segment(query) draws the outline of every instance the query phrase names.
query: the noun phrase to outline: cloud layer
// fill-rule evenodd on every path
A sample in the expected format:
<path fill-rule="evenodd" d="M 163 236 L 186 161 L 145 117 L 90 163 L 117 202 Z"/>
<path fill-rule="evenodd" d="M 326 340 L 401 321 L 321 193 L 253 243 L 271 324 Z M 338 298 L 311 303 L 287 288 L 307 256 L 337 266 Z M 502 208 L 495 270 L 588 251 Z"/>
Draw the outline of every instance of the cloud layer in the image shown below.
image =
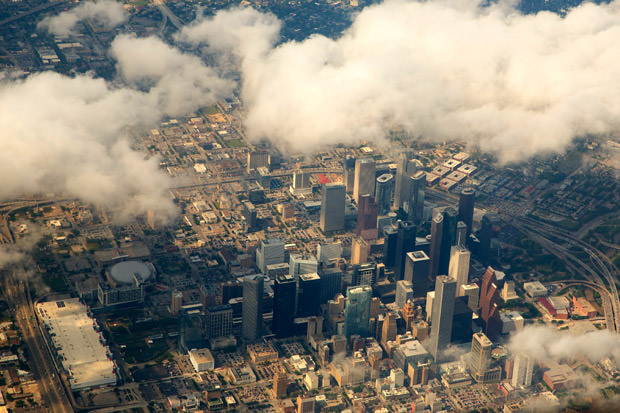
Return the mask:
<path fill-rule="evenodd" d="M 234 9 L 197 22 L 181 31 L 179 39 L 221 51 L 232 51 L 240 63 L 243 98 L 247 112 L 246 127 L 251 139 L 268 138 L 291 150 L 311 151 L 334 142 L 352 143 L 362 140 L 381 140 L 389 128 L 397 124 L 413 135 L 433 140 L 462 139 L 496 153 L 502 161 L 519 160 L 535 154 L 563 150 L 575 137 L 592 134 L 609 135 L 620 130 L 620 42 L 620 7 L 616 1 L 606 5 L 584 4 L 568 12 L 565 17 L 546 12 L 525 16 L 504 2 L 486 7 L 454 1 L 422 2 L 389 0 L 384 3 L 362 9 L 344 35 L 334 40 L 316 34 L 301 42 L 288 42 L 275 46 L 280 22 L 271 16 L 247 9 Z"/>
<path fill-rule="evenodd" d="M 111 0 L 101 0 L 99 1 L 89 1 L 83 2 L 69 11 L 63 12 L 57 15 L 44 18 L 39 24 L 38 28 L 47 30 L 54 35 L 63 36 L 71 34 L 79 21 L 91 19 L 105 28 L 112 28 L 123 23 L 129 18 L 121 3 Z"/>

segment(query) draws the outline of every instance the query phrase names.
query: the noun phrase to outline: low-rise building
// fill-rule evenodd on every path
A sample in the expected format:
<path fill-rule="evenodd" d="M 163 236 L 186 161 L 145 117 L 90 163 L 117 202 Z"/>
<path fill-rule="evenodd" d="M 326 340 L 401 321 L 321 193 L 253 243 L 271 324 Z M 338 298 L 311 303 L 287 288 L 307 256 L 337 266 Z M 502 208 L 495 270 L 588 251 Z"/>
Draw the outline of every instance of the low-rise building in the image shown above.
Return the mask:
<path fill-rule="evenodd" d="M 212 370 L 214 369 L 214 359 L 209 349 L 204 348 L 200 349 L 193 349 L 189 351 L 189 358 L 194 368 L 198 372 Z"/>

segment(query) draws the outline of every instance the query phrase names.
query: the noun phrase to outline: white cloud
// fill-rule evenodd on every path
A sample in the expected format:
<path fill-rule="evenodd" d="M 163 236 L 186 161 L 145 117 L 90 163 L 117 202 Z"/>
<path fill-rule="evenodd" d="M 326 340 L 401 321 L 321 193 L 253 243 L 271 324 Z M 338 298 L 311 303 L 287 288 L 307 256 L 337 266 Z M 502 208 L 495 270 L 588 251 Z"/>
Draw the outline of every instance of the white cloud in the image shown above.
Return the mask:
<path fill-rule="evenodd" d="M 86 1 L 81 3 L 72 9 L 54 16 L 50 16 L 45 18 L 39 23 L 38 28 L 46 30 L 55 35 L 64 36 L 71 34 L 79 21 L 90 19 L 106 28 L 112 28 L 123 23 L 129 18 L 121 3 L 111 0 L 101 0 L 99 1 Z"/>

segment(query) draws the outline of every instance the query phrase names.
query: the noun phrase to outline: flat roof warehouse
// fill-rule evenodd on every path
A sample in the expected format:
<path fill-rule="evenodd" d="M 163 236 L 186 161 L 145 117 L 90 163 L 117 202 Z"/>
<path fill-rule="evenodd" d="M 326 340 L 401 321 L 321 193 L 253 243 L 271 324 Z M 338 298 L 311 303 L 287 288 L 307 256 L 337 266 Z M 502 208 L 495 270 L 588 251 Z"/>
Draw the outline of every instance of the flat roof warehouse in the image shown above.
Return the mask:
<path fill-rule="evenodd" d="M 39 316 L 49 335 L 52 344 L 57 353 L 62 365 L 69 377 L 72 390 L 76 390 L 112 384 L 116 384 L 115 366 L 111 358 L 111 354 L 103 339 L 98 331 L 96 321 L 89 317 L 86 306 L 81 303 L 77 298 L 63 300 L 38 303 L 37 308 Z"/>

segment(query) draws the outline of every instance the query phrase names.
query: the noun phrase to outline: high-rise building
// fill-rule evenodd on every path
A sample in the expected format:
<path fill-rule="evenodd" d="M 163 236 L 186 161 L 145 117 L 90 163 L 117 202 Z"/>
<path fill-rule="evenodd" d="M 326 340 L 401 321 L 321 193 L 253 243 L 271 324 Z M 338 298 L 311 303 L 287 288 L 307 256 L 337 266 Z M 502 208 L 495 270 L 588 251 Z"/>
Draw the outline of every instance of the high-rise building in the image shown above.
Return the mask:
<path fill-rule="evenodd" d="M 314 413 L 315 411 L 315 397 L 304 397 L 303 398 L 301 394 L 297 396 L 297 413 Z"/>
<path fill-rule="evenodd" d="M 390 211 L 394 189 L 394 176 L 390 174 L 382 174 L 376 179 L 375 202 L 378 206 L 378 215 L 384 215 Z"/>
<path fill-rule="evenodd" d="M 275 398 L 283 398 L 287 396 L 287 393 L 289 381 L 286 374 L 281 372 L 275 372 L 273 379 L 273 393 Z"/>
<path fill-rule="evenodd" d="M 228 304 L 224 304 L 216 306 L 209 307 L 206 312 L 206 319 L 208 335 L 210 339 L 222 337 L 227 337 L 232 335 L 233 315 L 233 308 Z"/>
<path fill-rule="evenodd" d="M 318 262 L 324 266 L 334 262 L 341 258 L 343 249 L 340 241 L 326 241 L 318 244 L 317 247 L 317 254 Z"/>
<path fill-rule="evenodd" d="M 376 280 L 377 272 L 377 268 L 376 264 L 369 263 L 360 264 L 354 265 L 352 275 L 352 285 L 356 286 L 359 285 L 363 285 L 374 286 Z"/>
<path fill-rule="evenodd" d="M 356 334 L 367 338 L 370 334 L 370 311 L 372 295 L 372 288 L 369 286 L 356 286 L 347 288 L 345 304 L 345 309 L 344 332 L 347 339 Z"/>
<path fill-rule="evenodd" d="M 378 207 L 373 197 L 367 193 L 359 196 L 358 203 L 358 213 L 356 231 L 357 235 L 367 240 L 377 239 L 378 235 L 377 225 Z"/>
<path fill-rule="evenodd" d="M 338 269 L 334 268 L 332 269 L 328 269 L 321 271 L 319 275 L 321 280 L 321 289 L 320 293 L 321 297 L 320 299 L 322 305 L 323 304 L 330 300 L 334 299 L 335 296 L 341 292 L 342 278 L 342 272 Z"/>
<path fill-rule="evenodd" d="M 283 263 L 285 258 L 284 242 L 281 239 L 273 238 L 261 241 L 259 248 L 256 251 L 256 264 L 260 271 L 264 274 L 266 273 L 266 267 L 269 265 Z"/>
<path fill-rule="evenodd" d="M 343 178 L 346 189 L 347 192 L 352 193 L 353 191 L 355 179 L 355 169 L 356 159 L 349 155 L 348 154 L 344 160 L 343 167 Z"/>
<path fill-rule="evenodd" d="M 402 309 L 409 300 L 413 300 L 414 296 L 414 291 L 412 287 L 412 282 L 405 280 L 400 280 L 396 282 L 395 303 L 398 309 Z"/>
<path fill-rule="evenodd" d="M 376 164 L 374 158 L 366 158 L 364 159 L 357 159 L 355 165 L 355 172 L 353 193 L 353 197 L 356 202 L 359 203 L 360 196 L 368 194 L 372 196 L 375 192 L 375 184 Z"/>
<path fill-rule="evenodd" d="M 183 294 L 182 292 L 175 289 L 172 292 L 171 305 L 170 310 L 172 315 L 178 315 L 182 305 Z"/>
<path fill-rule="evenodd" d="M 470 251 L 463 247 L 456 245 L 451 248 L 451 253 L 450 257 L 448 275 L 452 278 L 457 281 L 457 294 L 460 295 L 461 287 L 462 286 L 468 283 L 470 260 Z"/>
<path fill-rule="evenodd" d="M 454 305 L 451 339 L 451 343 L 463 344 L 471 342 L 473 330 L 472 325 L 472 311 L 467 304 L 467 297 L 456 297 Z"/>
<path fill-rule="evenodd" d="M 314 273 L 318 273 L 318 261 L 314 256 L 302 254 L 291 254 L 289 262 L 290 268 L 289 274 L 295 277 L 296 281 L 298 279 L 299 275 L 303 274 Z"/>
<path fill-rule="evenodd" d="M 263 316 L 262 312 L 264 287 L 264 279 L 262 275 L 251 275 L 243 278 L 243 292 L 242 315 L 242 337 L 249 341 L 257 340 L 262 334 L 262 324 Z"/>
<path fill-rule="evenodd" d="M 408 220 L 417 223 L 421 222 L 424 217 L 424 205 L 426 181 L 426 173 L 423 171 L 418 171 L 410 177 L 410 197 L 407 202 Z"/>
<path fill-rule="evenodd" d="M 482 218 L 481 227 L 478 238 L 480 242 L 479 249 L 479 255 L 482 262 L 487 264 L 491 262 L 492 257 L 497 255 L 497 238 L 501 230 L 501 221 L 498 215 L 490 213 L 486 213 Z"/>
<path fill-rule="evenodd" d="M 354 238 L 352 242 L 351 251 L 351 264 L 361 264 L 366 263 L 368 259 L 369 247 L 368 243 L 362 238 Z"/>
<path fill-rule="evenodd" d="M 295 299 L 297 292 L 297 283 L 294 277 L 289 274 L 276 276 L 274 283 L 274 293 L 272 331 L 277 337 L 286 337 L 293 333 L 295 310 Z"/>
<path fill-rule="evenodd" d="M 299 300 L 297 314 L 302 317 L 317 315 L 320 313 L 321 283 L 319 275 L 316 273 L 299 274 L 298 288 Z"/>
<path fill-rule="evenodd" d="M 249 173 L 253 170 L 255 170 L 260 167 L 268 167 L 269 163 L 269 155 L 268 151 L 264 150 L 256 150 L 248 152 L 247 158 L 247 173 Z"/>
<path fill-rule="evenodd" d="M 467 228 L 466 224 L 462 221 L 458 221 L 457 223 L 456 234 L 456 240 L 455 245 L 457 245 L 466 248 L 468 244 L 468 239 Z"/>
<path fill-rule="evenodd" d="M 395 264 L 396 253 L 396 249 L 398 234 L 398 226 L 389 225 L 383 228 L 384 244 L 384 254 L 383 263 L 389 268 L 393 268 Z"/>
<path fill-rule="evenodd" d="M 414 297 L 424 297 L 429 290 L 432 284 L 428 277 L 430 264 L 430 258 L 422 251 L 415 251 L 406 253 L 406 261 L 404 275 L 404 280 L 408 281 L 412 284 Z"/>
<path fill-rule="evenodd" d="M 423 168 L 422 163 L 416 159 L 411 159 L 413 153 L 409 150 L 404 150 L 399 156 L 397 164 L 397 169 L 395 183 L 394 205 L 394 209 L 403 208 L 410 199 L 411 197 L 411 182 L 410 177 Z"/>
<path fill-rule="evenodd" d="M 524 353 L 520 353 L 515 356 L 513 371 L 512 382 L 513 387 L 529 387 L 532 383 L 534 361 L 532 357 Z"/>
<path fill-rule="evenodd" d="M 443 229 L 443 221 L 444 219 L 442 213 L 436 213 L 433 217 L 431 225 L 431 234 L 430 257 L 429 277 L 433 280 L 439 273 L 439 264 L 442 241 Z"/>
<path fill-rule="evenodd" d="M 397 316 L 393 313 L 387 313 L 383 321 L 381 333 L 381 342 L 385 348 L 387 345 L 387 341 L 393 341 L 396 339 L 397 329 Z"/>
<path fill-rule="evenodd" d="M 331 183 L 333 184 L 324 184 L 322 188 L 322 199 L 320 215 L 320 227 L 323 232 L 326 233 L 334 231 L 339 231 L 344 229 L 345 215 L 345 201 L 346 189 L 344 185 Z"/>
<path fill-rule="evenodd" d="M 407 253 L 415 250 L 416 232 L 416 227 L 411 221 L 401 221 L 398 225 L 398 230 L 395 254 L 394 276 L 396 280 L 403 279 L 404 275 L 406 256 Z"/>
<path fill-rule="evenodd" d="M 474 210 L 475 191 L 471 187 L 467 187 L 462 190 L 460 195 L 458 207 L 458 219 L 466 224 L 467 230 L 467 235 L 471 234 L 472 230 Z"/>
<path fill-rule="evenodd" d="M 292 184 L 289 189 L 291 193 L 296 196 L 299 195 L 306 195 L 312 193 L 312 189 L 310 181 L 310 174 L 301 170 L 296 170 L 293 174 L 293 180 Z"/>
<path fill-rule="evenodd" d="M 478 310 L 480 293 L 480 289 L 478 285 L 474 283 L 470 284 L 462 285 L 458 293 L 459 296 L 466 296 L 468 299 L 468 306 L 472 311 L 477 312 Z"/>
<path fill-rule="evenodd" d="M 491 339 L 497 339 L 501 331 L 502 324 L 498 306 L 501 304 L 500 291 L 495 271 L 492 267 L 488 267 L 483 277 L 480 290 L 480 298 L 479 302 L 480 308 L 480 317 L 484 324 L 484 333 Z"/>
<path fill-rule="evenodd" d="M 257 228 L 258 223 L 257 212 L 255 207 L 253 203 L 249 201 L 243 201 L 243 217 L 245 221 L 246 229 L 249 231 Z"/>
<path fill-rule="evenodd" d="M 491 367 L 491 361 L 492 341 L 483 333 L 479 332 L 473 334 L 471 351 L 470 355 L 469 364 L 470 373 L 476 382 L 485 384 L 499 381 L 501 378 L 501 366 Z"/>
<path fill-rule="evenodd" d="M 205 314 L 199 310 L 194 310 L 190 311 L 179 311 L 179 347 L 186 352 L 196 348 L 205 348 L 207 345 L 207 330 Z"/>
<path fill-rule="evenodd" d="M 430 343 L 430 352 L 433 356 L 436 362 L 439 362 L 439 353 L 448 346 L 451 340 L 454 304 L 456 289 L 456 283 L 457 282 L 444 275 L 436 277 L 435 288 L 435 297 L 432 307 Z"/>
<path fill-rule="evenodd" d="M 456 210 L 451 207 L 446 207 L 443 212 L 443 216 L 442 235 L 438 270 L 440 274 L 448 274 L 451 248 L 456 242 L 456 236 L 457 222 L 458 220 Z"/>

